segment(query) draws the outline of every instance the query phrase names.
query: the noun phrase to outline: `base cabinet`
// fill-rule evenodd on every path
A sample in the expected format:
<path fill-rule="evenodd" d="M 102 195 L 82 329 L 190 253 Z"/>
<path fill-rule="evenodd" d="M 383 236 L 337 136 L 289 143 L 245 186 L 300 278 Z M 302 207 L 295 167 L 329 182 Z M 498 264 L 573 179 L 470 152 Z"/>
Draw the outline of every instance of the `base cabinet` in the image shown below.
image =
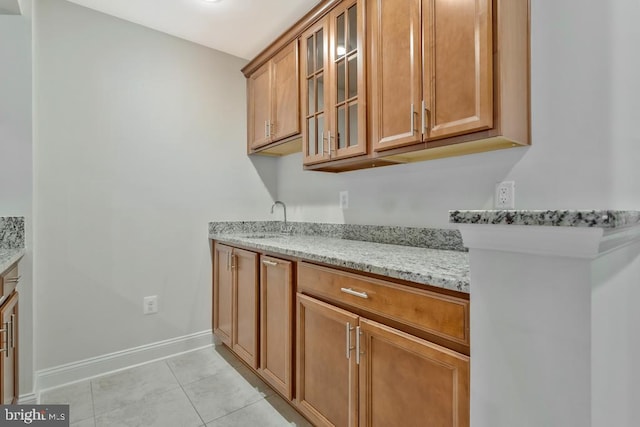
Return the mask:
<path fill-rule="evenodd" d="M 299 293 L 297 297 L 298 319 L 297 345 L 298 367 L 298 409 L 317 426 L 392 426 L 469 427 L 469 358 L 453 351 Z"/>
<path fill-rule="evenodd" d="M 404 426 L 469 427 L 469 357 L 460 354 L 373 321 L 361 318 L 358 326 L 360 355 L 359 360 L 359 412 L 360 426 L 382 426 L 399 425 Z"/>
<path fill-rule="evenodd" d="M 358 427 L 363 426 L 469 427 L 470 402 L 469 301 L 462 296 L 450 295 L 303 261 L 290 261 L 213 242 L 213 333 L 265 381 L 316 426 Z M 2 308 L 3 331 L 11 331 L 12 311 Z M 3 339 L 13 342 L 13 332 L 5 332 Z"/>
<path fill-rule="evenodd" d="M 251 367 L 257 368 L 258 358 L 258 254 L 252 252 L 215 243 L 214 248 L 213 307 L 213 332 L 217 336 Z"/>
<path fill-rule="evenodd" d="M 298 316 L 297 329 L 297 396 L 296 403 L 300 411 L 317 426 L 357 426 L 357 366 L 354 352 L 355 348 L 351 343 L 355 343 L 355 329 L 358 319 L 356 315 L 304 295 L 297 294 L 297 312 Z"/>
<path fill-rule="evenodd" d="M 5 405 L 12 404 L 16 404 L 19 396 L 18 337 L 18 309 L 19 295 L 15 288 L 19 279 L 17 268 L 16 266 L 5 274 L 0 275 L 0 285 L 2 301 L 0 304 L 0 317 L 1 321 L 0 336 L 0 404 Z"/>
<path fill-rule="evenodd" d="M 293 305 L 293 262 L 262 255 L 260 259 L 260 358 L 258 370 L 269 384 L 290 401 L 293 396 Z"/>

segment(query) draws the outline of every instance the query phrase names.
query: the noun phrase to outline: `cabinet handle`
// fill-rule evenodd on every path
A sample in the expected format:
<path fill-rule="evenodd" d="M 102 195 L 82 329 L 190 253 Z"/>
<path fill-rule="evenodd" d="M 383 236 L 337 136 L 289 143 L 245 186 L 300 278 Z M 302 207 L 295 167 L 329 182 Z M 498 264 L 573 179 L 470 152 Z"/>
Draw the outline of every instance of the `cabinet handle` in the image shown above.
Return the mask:
<path fill-rule="evenodd" d="M 362 292 L 354 291 L 353 289 L 349 288 L 341 288 L 341 291 L 344 293 L 362 298 L 366 299 L 369 298 L 367 293 L 366 292 Z"/>
<path fill-rule="evenodd" d="M 264 132 L 265 138 L 268 138 L 270 136 L 269 133 L 269 121 L 267 120 L 265 120 L 265 128 Z"/>
<path fill-rule="evenodd" d="M 332 136 L 331 137 L 331 132 L 329 129 L 328 134 L 328 150 L 329 158 L 331 158 L 332 148 L 331 140 Z"/>
<path fill-rule="evenodd" d="M 231 254 L 231 268 L 232 270 L 236 268 L 236 255 Z"/>
<path fill-rule="evenodd" d="M 350 352 L 355 348 L 351 346 L 351 333 L 354 329 L 355 328 L 351 327 L 350 322 L 347 322 L 346 327 L 346 358 L 350 360 Z"/>
<path fill-rule="evenodd" d="M 422 100 L 421 107 L 421 117 L 422 131 L 422 135 L 426 135 L 426 107 L 425 102 L 426 101 Z"/>
<path fill-rule="evenodd" d="M 4 328 L 0 329 L 0 333 L 4 333 L 6 338 L 2 343 L 4 344 L 4 348 L 0 348 L 0 353 L 5 352 L 5 357 L 8 357 L 9 339 L 8 334 L 9 329 L 8 325 L 10 325 L 6 322 L 3 323 L 4 327 Z"/>
<path fill-rule="evenodd" d="M 411 113 L 410 128 L 412 132 L 412 135 L 415 131 L 415 110 L 414 105 L 415 104 L 411 103 Z"/>
<path fill-rule="evenodd" d="M 12 349 L 15 348 L 15 314 L 11 314 L 11 347 Z"/>
<path fill-rule="evenodd" d="M 360 363 L 360 344 L 361 328 L 359 325 L 356 329 L 356 364 L 359 365 Z"/>
<path fill-rule="evenodd" d="M 22 276 L 16 276 L 18 277 L 5 278 L 4 281 L 6 283 L 18 283 L 21 277 Z"/>
<path fill-rule="evenodd" d="M 277 266 L 278 264 L 279 263 L 268 260 L 264 260 L 261 262 L 265 265 L 270 266 Z"/>

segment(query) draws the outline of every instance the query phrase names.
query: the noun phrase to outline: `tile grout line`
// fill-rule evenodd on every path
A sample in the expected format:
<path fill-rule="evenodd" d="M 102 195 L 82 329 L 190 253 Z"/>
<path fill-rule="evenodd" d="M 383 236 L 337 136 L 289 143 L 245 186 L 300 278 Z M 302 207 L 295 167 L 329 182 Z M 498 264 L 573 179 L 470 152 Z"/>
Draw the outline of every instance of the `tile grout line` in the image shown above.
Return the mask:
<path fill-rule="evenodd" d="M 91 397 L 91 401 L 93 417 L 93 423 L 94 427 L 98 426 L 97 425 L 97 422 L 95 410 L 95 404 L 93 390 L 93 381 L 91 380 L 89 380 L 90 390 Z"/>
<path fill-rule="evenodd" d="M 237 412 L 245 409 L 250 407 L 251 406 L 259 403 L 264 400 L 266 400 L 266 396 L 254 402 L 248 404 L 240 408 L 238 408 L 224 415 L 215 418 L 209 421 L 208 423 L 219 420 L 223 418 L 227 417 Z M 206 427 L 207 423 L 205 423 L 205 427 Z"/>
<path fill-rule="evenodd" d="M 200 413 L 195 406 L 193 402 L 187 393 L 184 389 L 183 385 L 179 379 L 177 377 L 171 366 L 169 365 L 168 360 L 165 360 L 165 362 L 170 371 L 176 380 L 185 396 L 198 416 L 202 422 L 204 427 L 206 427 L 206 423 L 202 417 Z"/>

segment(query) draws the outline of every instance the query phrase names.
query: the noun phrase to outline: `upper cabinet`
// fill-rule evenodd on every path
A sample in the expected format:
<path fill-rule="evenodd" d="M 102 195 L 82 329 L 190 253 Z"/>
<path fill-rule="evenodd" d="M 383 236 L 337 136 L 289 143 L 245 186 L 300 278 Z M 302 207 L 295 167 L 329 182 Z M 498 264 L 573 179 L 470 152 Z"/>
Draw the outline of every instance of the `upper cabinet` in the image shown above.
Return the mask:
<path fill-rule="evenodd" d="M 530 144 L 530 0 L 324 0 L 243 69 L 248 79 L 249 125 L 249 152 L 280 155 L 302 150 L 305 169 L 336 172 L 480 152 Z"/>
<path fill-rule="evenodd" d="M 372 95 L 371 112 L 373 149 L 378 151 L 488 129 L 493 126 L 493 101 L 492 2 L 488 0 L 368 0 L 371 54 L 371 87 Z"/>
<path fill-rule="evenodd" d="M 303 112 L 302 135 L 304 158 L 304 164 L 308 165 L 361 155 L 367 153 L 366 122 L 366 102 L 364 38 L 364 1 L 343 1 L 322 19 L 305 31 L 301 36 L 301 49 L 303 56 L 301 67 L 302 72 L 301 87 Z"/>
<path fill-rule="evenodd" d="M 370 58 L 369 65 L 369 127 L 372 158 L 402 163 L 526 145 L 530 145 L 530 43 L 529 0 L 367 0 L 367 38 Z"/>
<path fill-rule="evenodd" d="M 249 76 L 247 81 L 248 97 L 248 152 L 254 152 L 267 145 L 278 142 L 300 134 L 299 108 L 299 96 L 298 87 L 299 83 L 298 62 L 298 44 L 296 40 L 286 46 Z"/>

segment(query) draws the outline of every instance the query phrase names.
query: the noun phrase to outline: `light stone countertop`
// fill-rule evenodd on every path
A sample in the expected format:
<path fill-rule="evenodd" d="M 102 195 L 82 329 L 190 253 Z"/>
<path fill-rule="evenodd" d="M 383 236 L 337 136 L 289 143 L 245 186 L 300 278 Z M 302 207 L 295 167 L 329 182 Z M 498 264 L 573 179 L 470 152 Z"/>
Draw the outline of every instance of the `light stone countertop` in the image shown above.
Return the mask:
<path fill-rule="evenodd" d="M 406 246 L 344 239 L 314 235 L 282 235 L 275 233 L 224 233 L 209 232 L 209 238 L 225 243 L 288 256 L 380 275 L 462 292 L 469 293 L 469 261 L 467 252 Z"/>
<path fill-rule="evenodd" d="M 25 248 L 17 248 L 15 249 L 0 249 L 0 274 L 5 273 L 8 268 L 22 257 L 25 253 Z"/>
<path fill-rule="evenodd" d="M 606 210 L 449 210 L 450 223 L 463 224 L 523 225 L 577 227 L 594 227 L 610 229 L 640 225 L 640 211 Z"/>

